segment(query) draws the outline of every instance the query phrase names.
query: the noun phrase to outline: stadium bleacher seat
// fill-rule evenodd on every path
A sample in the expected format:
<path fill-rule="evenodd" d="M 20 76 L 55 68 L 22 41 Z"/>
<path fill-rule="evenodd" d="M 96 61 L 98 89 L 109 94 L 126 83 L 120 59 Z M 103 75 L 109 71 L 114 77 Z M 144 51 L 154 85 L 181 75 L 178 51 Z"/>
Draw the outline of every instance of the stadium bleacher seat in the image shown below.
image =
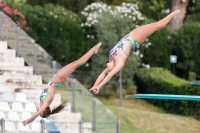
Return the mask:
<path fill-rule="evenodd" d="M 5 121 L 5 131 L 10 132 L 14 132 L 14 133 L 18 131 L 14 123 L 15 122 Z"/>
<path fill-rule="evenodd" d="M 14 111 L 23 112 L 24 110 L 23 105 L 22 107 L 22 103 L 18 102 L 13 102 L 12 105 L 12 110 Z"/>
<path fill-rule="evenodd" d="M 39 121 L 43 118 L 39 116 L 35 119 L 35 121 Z"/>
<path fill-rule="evenodd" d="M 3 102 L 4 100 L 0 98 L 0 102 Z"/>
<path fill-rule="evenodd" d="M 28 102 L 30 103 L 26 103 L 25 106 L 25 111 L 33 112 L 33 113 L 37 111 L 36 108 L 35 104 L 32 102 Z"/>
<path fill-rule="evenodd" d="M 18 124 L 17 129 L 22 132 L 28 132 L 32 133 L 34 132 L 30 129 L 29 125 L 24 126 L 22 123 L 23 122 L 18 122 Z"/>
<path fill-rule="evenodd" d="M 13 95 L 11 94 L 13 93 L 7 92 L 6 92 L 2 94 L 2 99 L 8 102 L 15 102 L 16 101 Z"/>
<path fill-rule="evenodd" d="M 2 118 L 6 119 L 6 116 L 4 112 L 2 111 L 0 111 L 0 120 Z"/>
<path fill-rule="evenodd" d="M 7 111 L 7 112 L 11 110 L 9 105 L 8 102 L 0 102 L 0 110 L 3 111 Z"/>
<path fill-rule="evenodd" d="M 46 122 L 46 130 L 50 133 L 60 133 L 60 132 L 57 128 L 54 123 L 50 122 Z"/>
<path fill-rule="evenodd" d="M 15 121 L 20 121 L 21 120 L 18 113 L 19 112 L 11 111 L 9 112 L 8 113 L 8 120 Z"/>
<path fill-rule="evenodd" d="M 25 94 L 23 93 L 21 93 L 17 92 L 16 95 L 15 99 L 16 97 L 16 101 L 23 102 L 30 102 L 27 98 Z"/>
<path fill-rule="evenodd" d="M 39 116 L 34 120 L 37 121 L 41 121 L 42 119 L 46 122 L 50 121 L 49 120 L 45 118 L 43 118 L 40 116 Z"/>
<path fill-rule="evenodd" d="M 7 92 L 7 91 L 3 85 L 1 83 L 0 86 L 0 93 L 2 93 Z"/>
<path fill-rule="evenodd" d="M 0 71 L 0 75 L 3 75 L 3 71 Z"/>
<path fill-rule="evenodd" d="M 22 121 L 23 120 L 30 118 L 32 116 L 31 112 L 22 112 L 21 117 Z"/>
<path fill-rule="evenodd" d="M 31 125 L 31 130 L 35 132 L 40 132 L 41 130 L 41 126 L 40 122 L 33 122 Z"/>

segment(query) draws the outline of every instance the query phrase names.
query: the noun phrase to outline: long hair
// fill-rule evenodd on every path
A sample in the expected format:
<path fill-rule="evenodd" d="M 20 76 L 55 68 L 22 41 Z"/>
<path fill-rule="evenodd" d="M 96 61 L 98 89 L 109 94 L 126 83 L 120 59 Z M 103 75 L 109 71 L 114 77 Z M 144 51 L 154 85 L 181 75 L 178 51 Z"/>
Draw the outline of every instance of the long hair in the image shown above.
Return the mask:
<path fill-rule="evenodd" d="M 64 110 L 64 109 L 67 105 L 67 101 L 62 102 L 60 105 L 56 106 L 53 106 L 55 107 L 51 110 L 53 111 L 51 111 L 50 107 L 47 107 L 43 114 L 39 116 L 43 117 L 41 118 L 46 118 L 50 116 L 51 115 L 58 113 Z"/>

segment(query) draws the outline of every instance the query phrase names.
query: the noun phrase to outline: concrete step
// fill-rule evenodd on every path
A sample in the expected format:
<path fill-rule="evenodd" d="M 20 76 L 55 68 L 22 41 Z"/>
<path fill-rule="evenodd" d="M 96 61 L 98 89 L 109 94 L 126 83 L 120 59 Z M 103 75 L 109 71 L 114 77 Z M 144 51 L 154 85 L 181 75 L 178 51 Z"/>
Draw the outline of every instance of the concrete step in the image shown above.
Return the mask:
<path fill-rule="evenodd" d="M 14 74 L 19 75 L 33 75 L 33 67 L 31 66 L 22 66 L 24 67 L 18 66 L 19 67 L 13 66 L 0 66 L 0 70 L 4 73 L 12 75 L 16 75 Z"/>
<path fill-rule="evenodd" d="M 8 49 L 6 50 L 0 49 L 0 57 L 3 58 L 15 58 L 16 56 L 16 51 L 13 49 Z"/>
<path fill-rule="evenodd" d="M 7 75 L 3 74 L 5 75 L 0 75 L 0 82 L 3 83 L 17 83 L 32 84 L 42 84 L 42 76 L 40 75 L 26 75 L 22 76 L 18 75 Z"/>
<path fill-rule="evenodd" d="M 21 43 L 23 41 L 30 42 L 32 38 L 27 35 L 29 34 L 27 34 L 23 31 L 20 30 L 20 32 L 19 30 L 17 35 L 16 28 L 13 28 L 3 27 L 3 34 L 4 40 L 9 40 L 7 39 L 16 40 L 17 37 Z"/>
<path fill-rule="evenodd" d="M 79 128 L 80 128 L 80 125 L 79 124 L 75 126 L 71 127 L 72 126 L 65 126 L 64 124 L 60 126 L 59 123 L 55 123 L 55 124 L 60 131 L 62 133 L 77 133 L 81 132 Z M 82 128 L 82 132 L 87 133 L 92 133 L 92 130 L 90 129 L 86 129 Z"/>
<path fill-rule="evenodd" d="M 7 88 L 7 90 L 11 92 L 15 92 L 15 90 L 20 89 L 40 89 L 41 90 L 45 88 L 46 84 L 39 84 L 41 85 L 35 84 L 26 84 L 20 83 L 22 84 L 16 83 L 2 83 L 3 86 Z"/>
<path fill-rule="evenodd" d="M 8 19 L 3 19 L 2 22 L 3 27 L 10 27 L 8 28 L 12 27 L 16 27 L 16 25 Z"/>
<path fill-rule="evenodd" d="M 5 62 L 0 61 L 0 66 L 4 66 L 5 67 L 9 66 L 10 68 L 10 66 L 19 67 L 23 67 L 24 66 L 24 62 L 11 62 L 3 61 Z"/>
<path fill-rule="evenodd" d="M 19 62 L 24 63 L 24 58 L 18 57 L 14 58 L 0 58 L 0 62 L 10 62 L 15 63 Z"/>
<path fill-rule="evenodd" d="M 79 113 L 74 113 L 68 114 L 70 113 L 65 113 L 59 112 L 63 114 L 61 115 L 54 115 L 48 119 L 51 119 L 49 120 L 59 123 L 63 124 L 62 123 L 68 124 L 66 123 L 71 124 L 78 124 L 78 123 L 81 119 L 81 114 Z"/>
<path fill-rule="evenodd" d="M 35 90 L 37 89 L 30 89 L 32 90 L 28 89 L 21 89 L 20 92 L 30 95 L 40 95 L 42 91 L 42 88 L 41 90 L 39 89 Z"/>
<path fill-rule="evenodd" d="M 0 41 L 0 50 L 7 50 L 8 47 L 7 42 L 8 41 Z"/>
<path fill-rule="evenodd" d="M 40 102 L 41 102 L 39 98 L 40 98 L 40 95 L 37 95 L 37 98 L 36 95 L 33 99 L 33 97 L 28 97 L 27 95 L 28 99 L 29 101 L 30 99 L 30 101 L 35 103 L 36 106 L 40 106 Z M 57 106 L 61 104 L 61 100 L 57 99 L 54 99 L 50 105 L 50 108 L 53 109 L 55 105 L 56 106 Z M 70 112 L 72 110 L 70 109 L 71 110 L 68 109 L 66 110 Z M 41 92 L 42 94 L 42 91 Z"/>

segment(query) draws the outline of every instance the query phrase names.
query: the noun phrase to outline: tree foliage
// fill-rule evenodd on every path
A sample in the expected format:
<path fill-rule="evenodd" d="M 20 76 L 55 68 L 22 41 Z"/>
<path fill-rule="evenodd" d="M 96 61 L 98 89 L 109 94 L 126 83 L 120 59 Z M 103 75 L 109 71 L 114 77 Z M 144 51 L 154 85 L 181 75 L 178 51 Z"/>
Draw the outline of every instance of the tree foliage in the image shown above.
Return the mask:
<path fill-rule="evenodd" d="M 158 31 L 157 31 L 150 36 L 149 37 L 149 41 L 150 41 L 152 45 L 149 46 L 149 48 L 143 49 L 142 52 L 144 54 L 144 58 L 142 60 L 144 63 L 149 64 L 150 64 L 151 67 L 159 67 L 170 68 L 169 56 L 171 55 L 171 52 L 174 46 L 171 43 L 172 38 L 171 37 L 171 31 L 169 27 L 166 27 L 162 29 Z"/>
<path fill-rule="evenodd" d="M 51 3 L 55 5 L 60 5 L 65 7 L 65 8 L 77 13 L 80 13 L 86 6 L 92 4 L 90 3 L 99 2 L 100 0 L 31 0 L 27 0 L 26 3 L 32 5 L 37 5 L 44 6 L 46 4 Z M 126 1 L 122 0 L 101 0 L 101 1 L 101 2 L 105 3 L 109 5 L 119 5 L 123 2 L 130 1 L 130 0 L 124 0 Z M 132 1 L 134 0 L 131 0 Z"/>
<path fill-rule="evenodd" d="M 142 0 L 138 1 L 138 4 L 140 8 L 139 9 L 143 15 L 144 15 L 148 18 L 149 18 L 153 19 L 157 21 L 161 19 L 167 15 L 168 12 L 169 14 L 169 10 L 167 13 L 167 9 L 170 9 L 171 5 L 171 1 L 169 0 L 164 1 L 162 0 Z"/>
<path fill-rule="evenodd" d="M 140 0 L 139 2 L 138 0 L 139 9 L 143 15 L 150 19 L 150 18 L 155 20 L 157 21 L 161 19 L 167 15 L 170 12 L 171 8 L 171 0 L 163 1 L 165 0 L 149 0 L 151 1 L 144 0 Z M 200 22 L 200 1 L 198 0 L 189 0 L 188 2 L 188 6 L 186 10 L 186 21 L 195 22 Z"/>
<path fill-rule="evenodd" d="M 1 1 L 0 4 L 0 10 L 7 14 L 18 26 L 25 28 L 29 28 L 27 27 L 26 27 L 27 21 L 26 23 L 26 19 L 25 17 L 23 13 L 22 15 L 21 11 L 20 13 L 18 9 L 12 8 L 8 5 L 6 1 Z M 14 4 L 16 4 L 15 2 Z"/>
<path fill-rule="evenodd" d="M 26 17 L 28 26 L 31 27 L 31 30 L 26 31 L 34 38 L 36 42 L 40 45 L 51 55 L 59 62 L 63 65 L 65 65 L 79 58 L 80 57 L 89 49 L 90 45 L 87 41 L 80 25 L 80 21 L 77 15 L 74 13 L 60 6 L 55 6 L 52 4 L 48 4 L 43 7 L 41 6 L 34 6 L 34 7 L 29 5 L 24 6 L 20 6 L 20 11 L 24 13 Z"/>
<path fill-rule="evenodd" d="M 172 53 L 178 56 L 177 67 L 177 74 L 181 76 L 181 77 L 188 78 L 189 71 L 190 72 L 194 72 L 198 74 L 196 75 L 200 75 L 200 70 L 199 68 L 200 62 L 199 58 L 200 54 L 199 48 L 200 50 L 200 45 L 199 47 L 200 42 L 199 38 L 200 34 L 200 24 L 198 23 L 185 23 L 177 32 L 176 34 L 172 34 L 172 38 L 171 45 L 175 46 L 174 47 Z"/>
<path fill-rule="evenodd" d="M 187 14 L 186 21 L 193 22 L 200 22 L 200 1 L 198 0 L 190 0 L 189 3 L 189 5 L 187 10 Z"/>

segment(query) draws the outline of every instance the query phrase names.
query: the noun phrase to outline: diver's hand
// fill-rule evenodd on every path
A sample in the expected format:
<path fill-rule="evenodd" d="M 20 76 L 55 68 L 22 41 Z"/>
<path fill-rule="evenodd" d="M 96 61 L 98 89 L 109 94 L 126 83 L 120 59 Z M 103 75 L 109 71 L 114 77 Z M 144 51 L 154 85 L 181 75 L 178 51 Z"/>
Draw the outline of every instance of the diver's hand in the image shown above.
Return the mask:
<path fill-rule="evenodd" d="M 98 94 L 100 89 L 100 88 L 96 86 L 97 87 L 93 87 L 89 90 L 92 91 L 93 91 L 94 94 Z"/>
<path fill-rule="evenodd" d="M 35 119 L 36 118 L 32 117 L 26 120 L 22 121 L 23 125 L 25 126 L 35 120 Z"/>

